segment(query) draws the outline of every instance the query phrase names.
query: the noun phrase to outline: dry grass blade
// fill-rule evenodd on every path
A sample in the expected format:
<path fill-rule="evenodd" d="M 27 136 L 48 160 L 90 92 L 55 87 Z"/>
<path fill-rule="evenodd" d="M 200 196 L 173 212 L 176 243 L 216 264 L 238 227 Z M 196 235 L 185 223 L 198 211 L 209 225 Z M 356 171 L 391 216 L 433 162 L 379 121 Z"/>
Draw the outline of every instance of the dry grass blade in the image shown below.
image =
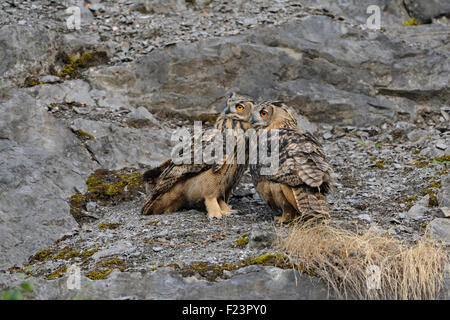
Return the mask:
<path fill-rule="evenodd" d="M 386 234 L 380 235 L 374 231 L 354 232 L 330 225 L 330 221 L 310 221 L 294 224 L 291 228 L 287 237 L 280 239 L 280 247 L 287 252 L 294 264 L 320 277 L 325 280 L 338 298 L 377 299 L 437 299 L 442 286 L 447 255 L 445 249 L 425 236 L 413 245 L 408 245 Z"/>

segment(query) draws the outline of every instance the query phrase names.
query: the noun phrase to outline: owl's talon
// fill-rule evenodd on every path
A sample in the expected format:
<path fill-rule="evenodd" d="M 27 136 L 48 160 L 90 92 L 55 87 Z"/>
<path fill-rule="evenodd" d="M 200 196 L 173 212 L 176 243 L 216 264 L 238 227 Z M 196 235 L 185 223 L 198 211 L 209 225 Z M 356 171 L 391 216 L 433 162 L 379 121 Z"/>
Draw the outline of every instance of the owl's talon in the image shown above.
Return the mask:
<path fill-rule="evenodd" d="M 284 216 L 286 215 L 281 215 L 283 216 L 278 216 L 274 217 L 275 222 L 279 223 L 280 224 L 287 223 L 291 221 L 293 219 L 289 219 L 291 218 Z"/>
<path fill-rule="evenodd" d="M 216 219 L 221 219 L 222 217 L 222 213 L 216 214 L 212 214 L 208 213 L 208 218 L 210 221 Z"/>
<path fill-rule="evenodd" d="M 225 201 L 221 200 L 219 200 L 219 205 L 221 209 L 221 214 L 224 216 L 228 216 L 232 214 L 234 214 L 238 212 L 237 210 L 232 209 L 232 207 L 227 204 L 226 203 Z"/>
<path fill-rule="evenodd" d="M 221 212 L 222 216 L 229 216 L 234 214 L 238 212 L 235 210 L 230 210 L 228 211 L 223 211 Z"/>
<path fill-rule="evenodd" d="M 216 198 L 205 198 L 205 204 L 208 214 L 208 218 L 211 220 L 215 218 L 220 219 L 222 218 L 222 212 L 220 207 Z"/>

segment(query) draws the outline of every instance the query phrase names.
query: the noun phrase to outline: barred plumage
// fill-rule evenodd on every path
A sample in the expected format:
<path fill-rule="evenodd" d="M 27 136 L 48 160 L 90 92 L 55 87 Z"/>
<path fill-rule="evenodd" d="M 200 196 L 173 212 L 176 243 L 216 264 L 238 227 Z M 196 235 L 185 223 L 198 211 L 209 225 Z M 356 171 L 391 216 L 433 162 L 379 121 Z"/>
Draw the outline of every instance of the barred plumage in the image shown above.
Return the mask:
<path fill-rule="evenodd" d="M 227 203 L 229 196 L 238 183 L 247 167 L 248 154 L 238 155 L 238 143 L 245 143 L 245 131 L 251 127 L 248 122 L 253 108 L 253 102 L 251 98 L 233 93 L 227 102 L 227 107 L 217 120 L 213 128 L 202 129 L 201 151 L 206 150 L 214 142 L 218 135 L 222 135 L 223 146 L 222 161 L 208 164 L 204 162 L 198 164 L 194 164 L 194 148 L 200 142 L 194 137 L 189 141 L 191 149 L 191 164 L 175 164 L 172 159 L 168 159 L 158 167 L 149 170 L 143 175 L 148 187 L 149 197 L 141 210 L 143 214 L 157 214 L 174 212 L 184 207 L 203 201 L 210 218 L 219 218 L 233 211 Z M 232 137 L 237 142 L 231 153 L 227 154 L 226 145 L 226 133 L 232 133 Z M 237 164 L 239 155 L 244 157 L 243 164 Z M 211 156 L 216 158 L 215 149 L 211 147 L 212 151 Z"/>
<path fill-rule="evenodd" d="M 262 164 L 250 165 L 250 172 L 256 189 L 262 199 L 274 210 L 282 212 L 282 216 L 278 220 L 282 222 L 288 222 L 299 216 L 306 217 L 329 214 L 329 207 L 325 195 L 330 190 L 331 176 L 331 168 L 326 159 L 325 154 L 320 144 L 311 133 L 296 128 L 297 124 L 293 111 L 283 103 L 279 102 L 267 101 L 256 106 L 250 121 L 254 127 L 267 135 L 267 153 L 270 154 L 271 144 L 279 143 L 279 165 L 273 174 L 264 175 L 261 170 L 268 166 Z M 277 129 L 276 134 L 272 129 Z"/>

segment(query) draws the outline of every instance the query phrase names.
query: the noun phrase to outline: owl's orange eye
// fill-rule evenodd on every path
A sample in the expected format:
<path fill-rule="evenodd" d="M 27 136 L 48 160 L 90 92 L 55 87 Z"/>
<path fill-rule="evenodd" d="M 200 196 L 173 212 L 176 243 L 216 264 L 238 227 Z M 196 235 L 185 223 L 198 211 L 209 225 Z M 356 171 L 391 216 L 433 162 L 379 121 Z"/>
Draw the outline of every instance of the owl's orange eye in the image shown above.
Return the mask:
<path fill-rule="evenodd" d="M 239 111 L 243 111 L 245 108 L 246 107 L 242 104 L 237 104 L 236 106 L 236 110 Z"/>
<path fill-rule="evenodd" d="M 264 110 L 261 110 L 260 113 L 261 118 L 262 117 L 266 117 L 268 114 L 268 112 Z"/>

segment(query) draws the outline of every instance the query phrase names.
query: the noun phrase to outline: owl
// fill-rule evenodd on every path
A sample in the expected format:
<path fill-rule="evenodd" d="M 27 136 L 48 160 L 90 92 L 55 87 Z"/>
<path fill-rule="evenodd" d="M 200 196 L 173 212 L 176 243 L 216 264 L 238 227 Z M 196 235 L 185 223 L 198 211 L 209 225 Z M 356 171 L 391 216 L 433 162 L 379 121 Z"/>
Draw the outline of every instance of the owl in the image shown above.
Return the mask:
<path fill-rule="evenodd" d="M 190 164 L 175 164 L 172 158 L 166 160 L 159 166 L 144 173 L 144 180 L 147 190 L 150 194 L 141 211 L 144 215 L 175 212 L 184 207 L 188 207 L 203 202 L 210 218 L 219 218 L 235 211 L 227 204 L 229 197 L 243 175 L 248 166 L 248 151 L 245 147 L 246 139 L 245 131 L 251 127 L 248 121 L 251 115 L 254 105 L 253 99 L 234 93 L 228 98 L 226 108 L 219 116 L 212 130 L 203 129 L 200 142 L 194 137 L 189 142 L 192 147 L 191 160 Z M 194 149 L 200 143 L 203 151 L 215 141 L 218 135 L 222 135 L 222 152 L 218 154 L 219 160 L 209 164 L 204 162 L 200 163 L 194 162 Z M 234 143 L 227 150 L 227 136 L 230 136 Z M 238 147 L 244 144 L 244 148 Z M 214 155 L 218 152 L 214 151 Z"/>
<path fill-rule="evenodd" d="M 326 196 L 331 184 L 331 168 L 327 161 L 323 150 L 319 142 L 309 132 L 298 129 L 296 119 L 292 110 L 282 102 L 274 101 L 267 101 L 256 105 L 249 121 L 254 129 L 258 130 L 258 139 L 264 133 L 267 137 L 267 150 L 258 149 L 258 152 L 270 152 L 271 145 L 278 142 L 279 161 L 278 166 L 268 173 L 261 170 L 268 165 L 257 163 L 250 163 L 250 171 L 255 188 L 261 198 L 271 209 L 282 213 L 281 217 L 275 217 L 280 223 L 289 222 L 297 218 L 323 217 L 329 215 L 329 207 Z"/>

